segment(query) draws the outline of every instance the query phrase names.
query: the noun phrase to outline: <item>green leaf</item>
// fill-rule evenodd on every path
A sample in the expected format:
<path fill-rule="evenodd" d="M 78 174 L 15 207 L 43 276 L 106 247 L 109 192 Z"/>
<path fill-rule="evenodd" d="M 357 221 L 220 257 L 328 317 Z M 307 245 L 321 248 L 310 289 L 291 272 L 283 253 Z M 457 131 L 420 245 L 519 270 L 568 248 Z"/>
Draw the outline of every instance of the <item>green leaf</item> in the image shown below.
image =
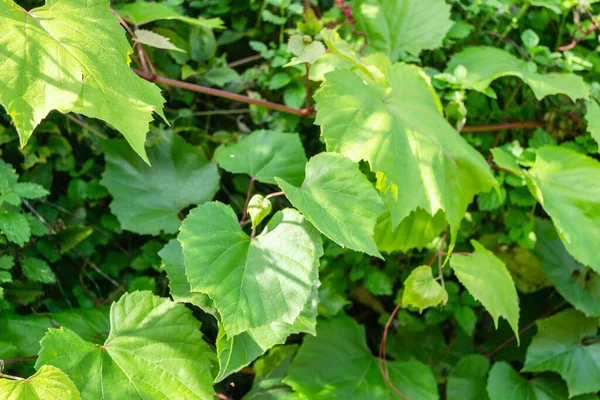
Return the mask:
<path fill-rule="evenodd" d="M 136 36 L 136 41 L 142 44 L 148 45 L 156 48 L 175 51 L 186 52 L 178 47 L 171 43 L 169 39 L 163 36 L 152 31 L 142 29 L 138 29 L 133 32 Z"/>
<path fill-rule="evenodd" d="M 586 108 L 585 119 L 587 122 L 587 130 L 595 141 L 600 145 L 600 107 L 597 102 L 597 101 L 592 98 L 592 99 L 585 101 Z"/>
<path fill-rule="evenodd" d="M 537 377 L 529 381 L 520 375 L 506 362 L 496 362 L 492 368 L 489 375 L 487 388 L 490 400 L 563 400 L 570 397 L 568 393 L 565 384 L 558 377 L 552 376 L 545 376 Z M 589 400 L 597 399 L 597 396 L 578 396 L 572 399 Z"/>
<path fill-rule="evenodd" d="M 101 182 L 108 189 L 112 196 L 111 211 L 117 216 L 122 227 L 136 233 L 157 235 L 162 231 L 175 234 L 181 223 L 178 215 L 179 211 L 193 204 L 200 204 L 211 200 L 218 190 L 220 178 L 216 164 L 208 161 L 201 147 L 193 146 L 177 135 L 165 134 L 163 140 L 153 147 L 148 148 L 148 156 L 153 165 L 151 167 L 140 161 L 121 140 L 110 140 L 101 142 L 105 155 L 106 165 Z"/>
<path fill-rule="evenodd" d="M 1 256 L 0 257 L 0 270 L 9 270 L 13 268 L 14 264 L 14 256 L 3 255 Z"/>
<path fill-rule="evenodd" d="M 486 391 L 486 385 L 487 375 L 490 368 L 490 361 L 484 356 L 477 354 L 472 354 L 464 357 L 458 362 L 448 377 L 448 382 L 446 388 L 446 396 L 447 400 L 490 400 Z"/>
<path fill-rule="evenodd" d="M 214 18 L 208 19 L 187 17 L 170 7 L 160 2 L 151 2 L 139 1 L 134 3 L 128 4 L 118 9 L 119 14 L 127 21 L 138 26 L 144 25 L 151 22 L 162 20 L 178 20 L 194 26 L 200 26 L 210 28 L 222 28 L 223 21 L 219 18 Z"/>
<path fill-rule="evenodd" d="M 316 337 L 305 336 L 303 342 L 294 358 L 284 383 L 289 385 L 304 398 L 313 399 L 337 399 L 344 400 L 367 399 L 398 399 L 397 395 L 385 381 L 377 365 L 378 361 L 371 353 L 366 342 L 364 328 L 345 315 L 342 315 L 328 320 L 322 319 L 318 321 Z M 438 399 L 437 384 L 431 370 L 426 366 L 417 361 L 388 361 L 390 382 L 409 399 L 429 400 Z"/>
<path fill-rule="evenodd" d="M 404 290 L 402 298 L 402 307 L 413 306 L 418 308 L 421 313 L 425 308 L 432 307 L 439 305 L 445 305 L 448 300 L 448 294 L 444 288 L 433 278 L 432 271 L 430 266 L 421 266 L 414 269 L 404 283 Z"/>
<path fill-rule="evenodd" d="M 20 246 L 22 246 L 29 241 L 31 234 L 30 226 L 25 216 L 17 212 L 4 211 L 0 210 L 0 233 L 4 234 L 8 240 L 13 242 Z"/>
<path fill-rule="evenodd" d="M 517 162 L 516 157 L 503 147 L 495 147 L 490 150 L 493 156 L 494 163 L 500 167 L 509 171 L 519 176 L 523 176 L 523 171 Z"/>
<path fill-rule="evenodd" d="M 394 55 L 392 58 L 396 60 L 398 51 L 404 51 L 416 56 L 423 50 L 432 50 L 442 46 L 442 41 L 454 23 L 450 18 L 450 6 L 443 0 L 359 0 L 354 3 L 355 11 L 354 15 L 357 23 L 357 30 L 365 33 L 369 39 L 367 47 L 376 51 L 380 51 Z"/>
<path fill-rule="evenodd" d="M 589 317 L 600 317 L 600 276 L 575 260 L 566 250 L 550 220 L 536 220 L 536 227 L 535 231 L 537 239 L 533 252 L 538 259 L 541 267 L 562 297 L 570 303 L 577 309 Z"/>
<path fill-rule="evenodd" d="M 476 193 L 488 191 L 497 184 L 486 162 L 479 152 L 472 148 L 444 118 L 440 111 L 440 102 L 419 67 L 403 64 L 397 64 L 387 69 L 387 78 L 391 85 L 384 90 L 378 85 L 364 82 L 354 73 L 342 70 L 329 73 L 323 86 L 315 95 L 318 112 L 316 122 L 320 126 L 328 151 L 338 152 L 355 161 L 364 160 L 369 162 L 371 169 L 378 172 L 378 186 L 382 192 L 392 216 L 392 229 L 413 211 L 420 208 L 432 215 L 443 209 L 450 224 L 453 239 L 466 210 Z"/>
<path fill-rule="evenodd" d="M 287 67 L 303 63 L 314 64 L 325 52 L 325 47 L 321 41 L 313 41 L 310 36 L 292 35 L 288 42 L 288 50 L 295 55 L 284 67 Z"/>
<path fill-rule="evenodd" d="M 193 304 L 209 314 L 216 316 L 217 312 L 213 302 L 207 294 L 196 292 L 191 292 L 190 284 L 185 273 L 185 268 L 183 254 L 181 245 L 176 239 L 172 239 L 158 253 L 162 260 L 161 268 L 166 271 L 169 282 L 170 293 L 174 301 Z"/>
<path fill-rule="evenodd" d="M 600 248 L 600 180 L 597 179 L 600 173 L 600 163 L 596 160 L 566 148 L 553 146 L 544 146 L 537 150 L 537 157 L 534 165 L 527 173 L 529 189 L 552 219 L 567 250 L 581 263 L 588 266 L 600 273 L 600 252 L 589 250 Z"/>
<path fill-rule="evenodd" d="M 458 279 L 475 299 L 481 302 L 483 306 L 492 316 L 497 329 L 499 316 L 506 319 L 516 335 L 518 340 L 519 300 L 513 280 L 504 263 L 477 241 L 471 241 L 475 251 L 470 255 L 453 255 L 450 259 L 450 265 Z"/>
<path fill-rule="evenodd" d="M 252 224 L 252 228 L 254 228 L 260 224 L 264 218 L 270 214 L 272 207 L 270 200 L 259 194 L 252 196 L 252 197 L 248 203 L 247 211 L 250 216 Z"/>
<path fill-rule="evenodd" d="M 275 179 L 290 201 L 319 231 L 341 246 L 382 258 L 378 250 L 373 237 L 377 217 L 385 211 L 383 203 L 374 187 L 360 171 L 357 163 L 336 153 L 321 153 L 311 158 L 306 165 L 306 178 L 300 187 L 296 187 L 280 179 Z"/>
<path fill-rule="evenodd" d="M 38 258 L 32 257 L 28 257 L 21 262 L 21 268 L 24 275 L 31 281 L 39 282 L 48 284 L 56 282 L 56 277 L 54 273 L 48 264 L 43 260 Z"/>
<path fill-rule="evenodd" d="M 296 185 L 301 184 L 304 178 L 304 167 L 307 161 L 302 144 L 297 133 L 282 133 L 273 131 L 261 130 L 252 133 L 237 143 L 229 146 L 221 146 L 215 152 L 214 157 L 219 166 L 229 172 L 237 174 L 246 174 L 259 181 L 265 183 L 276 184 L 275 177 L 279 178 Z"/>
<path fill-rule="evenodd" d="M 59 369 L 52 366 L 44 365 L 32 376 L 25 380 L 18 380 L 0 379 L 0 397 L 6 400 L 37 400 L 54 400 L 58 399 L 65 400 L 80 400 L 81 396 L 74 384 L 65 373 Z"/>
<path fill-rule="evenodd" d="M 22 198 L 31 199 L 35 199 L 47 196 L 49 193 L 43 186 L 33 183 L 25 182 L 20 183 L 16 183 L 12 188 L 15 194 Z"/>
<path fill-rule="evenodd" d="M 588 345 L 584 343 L 583 339 L 596 336 L 598 326 L 598 318 L 586 318 L 582 313 L 573 309 L 569 309 L 553 316 L 542 320 L 538 322 L 538 332 L 528 347 L 523 371 L 532 372 L 552 371 L 558 373 L 567 382 L 569 397 L 587 393 L 594 393 L 600 391 L 600 343 L 595 343 Z"/>
<path fill-rule="evenodd" d="M 68 374 L 82 394 L 83 398 L 105 399 L 142 398 L 179 399 L 209 399 L 214 395 L 211 373 L 213 354 L 202 338 L 199 323 L 185 306 L 153 295 L 149 292 L 136 292 L 125 295 L 111 306 L 111 328 L 109 336 L 103 345 L 92 344 L 66 328 L 49 330 L 41 342 L 41 349 L 35 367 L 47 364 L 56 366 Z"/>
<path fill-rule="evenodd" d="M 274 215 L 263 232 L 252 239 L 246 235 L 239 225 L 235 213 L 230 207 L 214 201 L 195 208 L 183 222 L 178 239 L 182 245 L 186 271 L 192 290 L 208 294 L 212 298 L 221 317 L 221 321 L 228 338 L 245 331 L 275 322 L 293 324 L 307 302 L 313 285 L 317 278 L 319 259 L 323 253 L 320 234 L 294 209 L 285 209 Z"/>
<path fill-rule="evenodd" d="M 282 382 L 289 368 L 298 348 L 298 345 L 288 345 L 284 346 L 277 346 L 270 350 L 268 354 L 256 361 L 253 366 L 255 374 L 251 390 L 244 396 L 243 400 L 299 400 L 299 395 L 293 392 L 291 388 Z"/>
<path fill-rule="evenodd" d="M 574 101 L 581 98 L 587 99 L 590 94 L 587 86 L 580 76 L 570 73 L 558 73 L 540 74 L 535 71 L 535 64 L 529 64 L 501 49 L 490 47 L 470 47 L 452 56 L 446 69 L 445 73 L 453 73 L 459 66 L 466 71 L 466 76 L 458 78 L 458 83 L 462 88 L 475 90 L 486 94 L 492 81 L 504 76 L 517 76 L 530 86 L 538 100 L 550 95 L 559 94 L 564 94 L 568 96 Z"/>
<path fill-rule="evenodd" d="M 284 343 L 290 334 L 308 333 L 314 336 L 316 323 L 318 298 L 316 287 L 313 287 L 310 297 L 297 319 L 291 324 L 276 322 L 248 330 L 228 339 L 224 330 L 220 327 L 216 342 L 217 354 L 220 370 L 215 380 L 217 383 L 233 373 L 238 371 L 263 354 L 270 348 L 276 345 Z"/>
<path fill-rule="evenodd" d="M 0 67 L 0 103 L 5 106 L 18 132 L 22 147 L 26 144 L 38 124 L 54 109 L 64 113 L 73 112 L 104 120 L 122 133 L 135 151 L 147 162 L 143 144 L 155 111 L 164 118 L 162 111 L 164 100 L 158 87 L 138 77 L 129 67 L 129 55 L 132 51 L 119 20 L 110 12 L 108 0 L 89 0 L 82 8 L 80 0 L 48 0 L 44 6 L 27 11 L 11 1 L 0 1 L 0 45 L 7 54 L 23 54 L 17 57 L 8 58 Z"/>
<path fill-rule="evenodd" d="M 392 229 L 392 220 L 390 212 L 386 212 L 379 217 L 375 230 L 375 238 L 379 251 L 390 253 L 397 251 L 406 252 L 411 249 L 415 248 L 420 250 L 429 244 L 443 232 L 447 225 L 444 213 L 440 211 L 433 217 L 425 211 L 419 208 L 415 211 L 413 211 L 394 229 Z"/>

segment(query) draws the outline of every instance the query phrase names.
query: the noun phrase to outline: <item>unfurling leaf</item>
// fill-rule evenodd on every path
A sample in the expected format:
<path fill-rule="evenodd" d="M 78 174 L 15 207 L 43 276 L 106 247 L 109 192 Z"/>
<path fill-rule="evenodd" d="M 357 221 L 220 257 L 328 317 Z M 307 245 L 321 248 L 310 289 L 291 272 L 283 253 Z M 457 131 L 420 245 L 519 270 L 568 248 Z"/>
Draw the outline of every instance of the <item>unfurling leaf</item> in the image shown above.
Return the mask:
<path fill-rule="evenodd" d="M 270 200 L 259 194 L 252 196 L 252 197 L 248 203 L 248 207 L 247 211 L 250 216 L 251 220 L 252 228 L 254 228 L 260 224 L 264 218 L 268 216 L 272 210 L 272 206 Z"/>
<path fill-rule="evenodd" d="M 315 62 L 325 53 L 325 48 L 322 42 L 313 40 L 309 36 L 293 35 L 289 38 L 288 46 L 288 50 L 295 55 L 284 67 L 287 67 L 303 63 L 313 64 Z"/>
<path fill-rule="evenodd" d="M 439 283 L 435 281 L 432 275 L 432 271 L 430 266 L 421 266 L 414 269 L 404 283 L 404 290 L 402 298 L 402 303 L 403 307 L 412 306 L 419 308 L 421 313 L 425 308 L 441 305 L 445 305 L 448 300 L 448 293 Z"/>

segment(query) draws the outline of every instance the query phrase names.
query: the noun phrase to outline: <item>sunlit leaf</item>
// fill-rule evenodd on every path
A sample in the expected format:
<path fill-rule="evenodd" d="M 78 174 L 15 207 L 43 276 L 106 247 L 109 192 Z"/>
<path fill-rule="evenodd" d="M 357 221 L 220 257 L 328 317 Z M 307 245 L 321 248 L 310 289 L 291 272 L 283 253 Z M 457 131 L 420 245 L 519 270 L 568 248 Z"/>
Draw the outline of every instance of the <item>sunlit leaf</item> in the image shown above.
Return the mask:
<path fill-rule="evenodd" d="M 402 297 L 402 304 L 404 307 L 411 306 L 417 307 L 421 312 L 426 308 L 441 305 L 445 305 L 448 300 L 448 293 L 439 283 L 435 281 L 432 275 L 432 271 L 430 266 L 421 266 L 414 269 L 404 283 L 404 289 Z"/>
<path fill-rule="evenodd" d="M 56 367 L 44 365 L 32 376 L 25 380 L 13 380 L 0 378 L 0 396 L 5 400 L 54 400 L 58 399 L 65 400 L 81 400 L 79 392 L 73 383 L 66 374 Z"/>

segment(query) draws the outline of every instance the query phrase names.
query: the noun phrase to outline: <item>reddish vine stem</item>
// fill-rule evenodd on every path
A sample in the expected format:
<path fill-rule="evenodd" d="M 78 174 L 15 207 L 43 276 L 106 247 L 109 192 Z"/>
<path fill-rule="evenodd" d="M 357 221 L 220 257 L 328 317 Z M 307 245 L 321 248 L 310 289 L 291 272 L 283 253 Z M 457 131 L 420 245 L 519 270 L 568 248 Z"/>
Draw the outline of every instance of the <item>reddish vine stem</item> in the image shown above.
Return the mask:
<path fill-rule="evenodd" d="M 243 226 L 246 220 L 247 216 L 247 212 L 249 203 L 255 180 L 256 179 L 252 178 L 251 179 L 248 186 L 247 195 L 246 195 L 244 207 L 242 212 L 242 216 L 240 221 L 240 225 Z"/>
<path fill-rule="evenodd" d="M 403 400 L 409 400 L 409 398 L 405 395 L 397 388 L 394 386 L 389 377 L 389 371 L 386 357 L 387 337 L 389 330 L 391 324 L 395 316 L 401 307 L 402 303 L 401 300 L 391 314 L 385 326 L 380 344 L 378 356 L 378 362 L 380 371 L 385 381 L 395 393 L 399 395 Z"/>
<path fill-rule="evenodd" d="M 281 196 L 285 194 L 283 191 L 278 191 L 280 192 L 275 192 L 270 194 L 266 196 L 265 195 L 265 199 L 269 199 L 275 197 Z"/>
<path fill-rule="evenodd" d="M 25 361 L 37 359 L 39 357 L 36 355 L 32 355 L 34 356 L 29 356 L 23 357 L 13 358 L 2 360 L 0 360 L 0 369 L 1 371 L 3 365 L 12 363 Z"/>
<path fill-rule="evenodd" d="M 535 326 L 539 320 L 545 318 L 554 313 L 556 309 L 552 307 L 552 309 L 546 312 L 531 322 L 526 325 L 518 331 L 518 334 L 521 335 L 528 330 Z M 487 358 L 491 358 L 506 346 L 516 339 L 516 335 L 513 335 L 490 351 L 484 354 Z"/>
<path fill-rule="evenodd" d="M 290 107 L 280 104 L 271 102 L 221 90 L 181 81 L 171 79 L 160 76 L 155 76 L 136 69 L 132 69 L 136 74 L 142 78 L 155 83 L 161 83 L 169 86 L 178 87 L 182 89 L 205 94 L 223 98 L 247 104 L 252 104 L 264 107 L 269 109 L 299 116 L 300 117 L 310 117 L 314 115 L 314 111 L 307 109 L 299 109 Z"/>
<path fill-rule="evenodd" d="M 538 121 L 519 121 L 515 122 L 510 122 L 498 124 L 484 125 L 480 125 L 464 126 L 461 132 L 486 132 L 513 129 L 532 128 L 536 128 L 543 127 L 545 123 Z"/>
<path fill-rule="evenodd" d="M 256 55 L 250 56 L 236 61 L 230 62 L 232 63 L 227 64 L 227 67 L 232 68 L 242 65 L 252 62 L 260 60 L 263 58 L 262 55 L 258 54 Z"/>

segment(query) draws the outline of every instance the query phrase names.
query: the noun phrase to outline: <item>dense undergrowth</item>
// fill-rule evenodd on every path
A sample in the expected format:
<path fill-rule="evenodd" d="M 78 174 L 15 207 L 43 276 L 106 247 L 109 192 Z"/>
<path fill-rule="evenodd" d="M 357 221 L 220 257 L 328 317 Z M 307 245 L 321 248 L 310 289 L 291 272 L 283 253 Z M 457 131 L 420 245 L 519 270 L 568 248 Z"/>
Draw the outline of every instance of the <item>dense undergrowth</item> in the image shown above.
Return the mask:
<path fill-rule="evenodd" d="M 600 8 L 593 0 L 310 0 L 167 0 L 162 2 L 82 0 L 0 1 L 0 279 L 0 397 L 12 399 L 408 399 L 415 400 L 596 399 L 600 386 L 600 163 L 597 158 L 600 135 L 598 28 Z"/>

